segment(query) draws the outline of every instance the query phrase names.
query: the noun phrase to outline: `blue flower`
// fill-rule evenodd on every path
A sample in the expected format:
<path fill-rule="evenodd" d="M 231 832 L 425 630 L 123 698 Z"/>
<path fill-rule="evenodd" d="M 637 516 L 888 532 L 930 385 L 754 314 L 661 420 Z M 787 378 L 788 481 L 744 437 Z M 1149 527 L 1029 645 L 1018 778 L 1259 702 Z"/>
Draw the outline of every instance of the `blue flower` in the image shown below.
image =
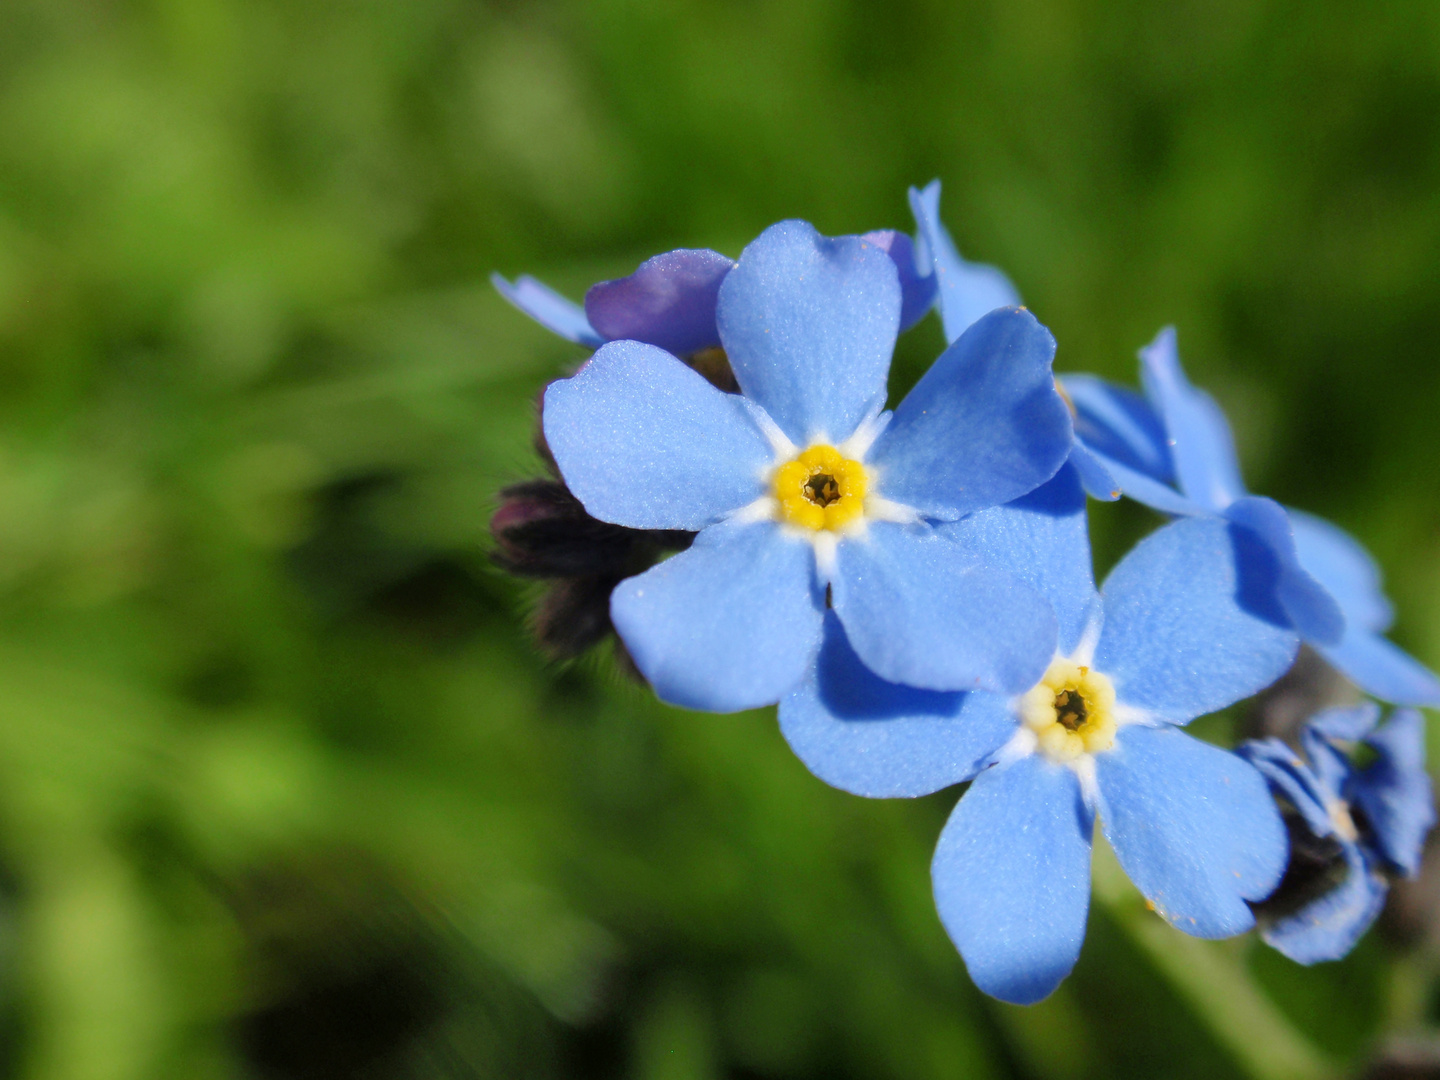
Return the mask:
<path fill-rule="evenodd" d="M 1214 518 L 1184 519 L 1165 526 L 1138 545 L 1113 571 L 1099 596 L 1091 575 L 1083 491 L 1074 467 L 1067 466 L 1048 484 L 1025 498 L 945 526 L 954 544 L 995 565 L 1007 567 L 1050 599 L 1059 625 L 1051 664 L 1033 686 L 1019 694 L 926 692 L 883 680 L 851 646 L 843 621 L 827 616 L 825 644 L 806 680 L 780 703 L 781 731 L 812 772 L 844 790 L 875 797 L 917 796 L 975 777 L 941 834 L 932 869 L 938 911 L 978 987 L 1003 1000 L 1026 1004 L 1047 996 L 1070 971 L 1079 955 L 1088 909 L 1091 838 L 1096 814 L 1125 871 L 1162 916 L 1184 932 L 1211 939 L 1238 934 L 1254 924 L 1247 902 L 1266 896 L 1280 879 L 1287 853 L 1283 825 L 1261 775 L 1242 758 L 1177 731 L 1177 726 L 1254 693 L 1287 669 L 1298 645 L 1274 599 L 1280 568 L 1261 539 L 1237 523 Z"/>
<path fill-rule="evenodd" d="M 512 282 L 492 273 L 492 285 L 514 306 L 563 338 L 595 349 L 608 341 L 634 340 L 657 346 L 684 358 L 721 346 L 716 317 L 720 285 L 736 263 L 728 257 L 709 249 L 679 249 L 651 257 L 628 277 L 597 283 L 587 291 L 583 308 L 526 274 Z M 900 279 L 902 293 L 901 330 L 910 328 L 932 308 L 936 293 L 936 279 L 907 236 L 897 231 L 881 230 L 865 234 L 862 238 L 890 255 Z"/>
<path fill-rule="evenodd" d="M 716 305 L 718 334 L 744 395 L 723 394 L 672 355 L 652 345 L 626 340 L 603 345 L 574 377 L 550 385 L 544 398 L 544 433 L 566 483 L 594 518 L 633 528 L 699 531 L 691 548 L 620 584 L 611 597 L 611 617 L 635 662 L 663 699 L 686 706 L 726 712 L 775 702 L 802 678 L 819 646 L 826 610 L 833 611 L 870 668 L 897 682 L 939 689 L 1013 689 L 1037 678 L 1051 650 L 1055 625 L 1043 597 L 941 536 L 932 525 L 1001 504 L 1032 490 L 1053 475 L 1070 451 L 1070 418 L 1049 371 L 1055 340 L 1028 312 L 994 311 L 945 351 L 892 415 L 881 410 L 903 299 L 895 264 L 883 249 L 860 237 L 826 239 L 804 222 L 774 225 L 747 248 L 721 285 Z"/>
<path fill-rule="evenodd" d="M 1180 364 L 1173 327 L 1165 329 L 1141 354 L 1144 397 L 1087 376 L 1065 376 L 1063 383 L 1076 409 L 1077 448 L 1071 454 L 1092 492 L 1109 487 L 1164 512 L 1179 515 L 1221 515 L 1249 526 L 1265 538 L 1284 568 L 1280 599 L 1294 628 L 1333 665 L 1369 694 L 1399 704 L 1440 706 L 1440 679 L 1383 637 L 1392 620 L 1392 610 L 1382 591 L 1379 569 L 1360 543 L 1336 526 L 1312 515 L 1284 508 L 1272 500 L 1246 494 L 1227 421 L 1213 398 L 1190 384 Z"/>
<path fill-rule="evenodd" d="M 1268 908 L 1281 908 L 1261 926 L 1263 940 L 1302 965 L 1345 956 L 1380 913 L 1388 887 L 1387 872 L 1413 877 L 1418 873 L 1424 840 L 1435 819 L 1430 779 L 1424 768 L 1424 722 L 1415 710 L 1397 710 L 1386 724 L 1376 727 L 1381 710 L 1373 704 L 1323 711 L 1305 725 L 1300 738 L 1306 760 L 1275 738 L 1247 743 L 1238 750 L 1259 769 L 1291 811 L 1292 835 L 1298 833 L 1291 869 Z M 1346 748 L 1362 742 L 1376 757 L 1370 765 L 1357 769 Z"/>
<path fill-rule="evenodd" d="M 1065 375 L 1061 382 L 1075 410 L 1075 437 L 1070 458 L 1090 495 L 1111 502 L 1123 494 L 1172 515 L 1223 514 L 1264 535 L 1284 569 L 1280 599 L 1295 629 L 1333 665 L 1371 695 L 1398 704 L 1440 706 L 1440 679 L 1382 636 L 1392 623 L 1392 610 L 1381 590 L 1381 572 L 1361 544 L 1334 524 L 1245 492 L 1226 418 L 1211 397 L 1190 384 L 1181 367 L 1173 329 L 1166 328 L 1141 354 L 1144 396 L 1089 375 Z M 938 302 L 947 340 L 954 340 L 988 303 L 1019 303 L 1018 295 L 1000 271 L 961 261 L 938 218 L 938 182 L 919 193 L 911 192 L 923 254 L 931 254 L 940 284 Z"/>

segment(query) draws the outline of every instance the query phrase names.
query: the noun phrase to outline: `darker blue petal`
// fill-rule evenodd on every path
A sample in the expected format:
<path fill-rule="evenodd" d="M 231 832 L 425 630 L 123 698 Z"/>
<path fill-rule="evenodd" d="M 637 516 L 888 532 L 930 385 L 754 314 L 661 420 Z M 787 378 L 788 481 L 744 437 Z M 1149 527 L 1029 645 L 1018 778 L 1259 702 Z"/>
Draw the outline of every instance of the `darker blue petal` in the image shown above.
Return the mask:
<path fill-rule="evenodd" d="M 1279 504 L 1267 498 L 1255 496 L 1244 496 L 1232 502 L 1225 511 L 1225 516 L 1254 532 L 1270 547 L 1279 564 L 1279 575 L 1276 585 L 1276 596 L 1293 626 L 1303 639 L 1313 644 L 1333 645 L 1339 642 L 1345 631 L 1345 618 L 1338 603 L 1299 563 L 1289 516 Z"/>
<path fill-rule="evenodd" d="M 1163 421 L 1180 490 L 1190 499 L 1212 511 L 1221 512 L 1229 503 L 1245 494 L 1228 422 L 1211 397 L 1190 384 L 1180 365 L 1174 328 L 1168 326 L 1140 353 L 1142 381 L 1147 397 Z"/>
<path fill-rule="evenodd" d="M 566 339 L 596 349 L 606 340 L 589 324 L 582 308 L 529 275 L 521 275 L 512 283 L 497 273 L 491 275 L 491 283 L 501 295 L 521 311 L 553 332 Z"/>
<path fill-rule="evenodd" d="M 1076 646 L 1088 622 L 1096 598 L 1087 525 L 1085 495 L 1076 470 L 1068 463 L 1051 479 L 1031 493 L 1005 505 L 974 513 L 956 522 L 940 525 L 936 530 L 981 563 L 1010 574 L 1039 592 L 1050 604 L 1059 625 L 1058 651 L 1067 656 Z"/>
<path fill-rule="evenodd" d="M 1119 701 L 1180 724 L 1254 694 L 1278 678 L 1291 664 L 1299 643 L 1274 595 L 1279 566 L 1272 552 L 1252 533 L 1232 523 L 1214 518 L 1185 518 L 1161 528 L 1137 545 L 1118 565 L 1104 584 L 1104 623 L 1096 653 L 1095 666 L 1113 679 Z"/>
<path fill-rule="evenodd" d="M 593 285 L 585 296 L 585 313 L 594 329 L 607 340 L 631 339 L 647 343 L 681 356 L 719 345 L 720 340 L 716 326 L 716 304 L 721 283 L 735 264 L 730 258 L 708 249 L 680 249 L 651 257 L 630 276 Z"/>
<path fill-rule="evenodd" d="M 922 191 L 909 189 L 910 204 L 917 223 L 920 261 L 932 264 L 938 287 L 938 299 L 946 341 L 953 342 L 980 317 L 997 308 L 1018 306 L 1021 302 L 1020 296 L 1005 274 L 996 267 L 965 261 L 959 254 L 939 215 L 940 182 L 936 179 Z"/>
<path fill-rule="evenodd" d="M 1364 741 L 1378 752 L 1377 760 L 1354 777 L 1350 797 L 1360 808 L 1369 827 L 1371 840 L 1386 859 L 1403 873 L 1412 877 L 1418 873 L 1425 838 L 1436 819 L 1430 778 L 1425 768 L 1425 731 L 1423 717 L 1412 708 L 1394 711 L 1389 721 L 1369 734 Z"/>
<path fill-rule="evenodd" d="M 883 407 L 889 366 L 899 324 L 901 292 L 895 264 L 881 248 L 859 237 L 826 238 L 804 221 L 786 221 L 770 227 L 748 246 L 721 286 L 717 310 L 720 337 L 743 393 L 761 406 L 791 440 L 802 447 L 821 440 L 836 443 L 848 438 L 863 420 Z"/>
<path fill-rule="evenodd" d="M 774 703 L 801 682 L 821 641 L 823 601 L 813 576 L 813 552 L 808 542 L 786 538 L 776 526 L 766 523 L 747 525 L 720 524 L 702 531 L 689 549 L 618 585 L 611 596 L 611 618 L 636 664 L 663 700 L 689 708 L 728 712 Z"/>
<path fill-rule="evenodd" d="M 1147 400 L 1137 392 L 1090 375 L 1068 373 L 1060 381 L 1075 408 L 1075 435 L 1093 451 L 1159 483 L 1169 485 L 1174 484 L 1174 470 L 1163 424 Z"/>
<path fill-rule="evenodd" d="M 1382 580 L 1379 567 L 1360 543 L 1339 527 L 1318 517 L 1293 509 L 1289 511 L 1298 561 L 1338 602 L 1348 622 L 1375 633 L 1383 633 L 1393 621 L 1393 609 L 1381 589 Z"/>
<path fill-rule="evenodd" d="M 943 353 L 902 402 L 868 456 L 879 471 L 882 495 L 936 519 L 949 519 L 1012 500 L 1031 491 L 1054 475 L 1069 454 L 1072 438 L 1069 412 L 1057 391 L 1050 368 L 1055 348 L 1054 338 L 1028 311 L 1008 307 L 983 316 Z"/>
<path fill-rule="evenodd" d="M 832 580 L 832 603 L 856 652 L 873 672 L 890 681 L 934 690 L 977 690 L 1016 692 L 1030 688 L 1043 673 L 1056 647 L 1057 623 L 1049 605 L 1039 593 L 1010 575 L 983 565 L 957 545 L 926 529 L 875 521 L 863 536 L 840 541 L 837 570 Z"/>
<path fill-rule="evenodd" d="M 1049 995 L 1074 967 L 1084 936 L 1090 889 L 1090 846 L 1094 817 L 1084 804 L 1074 772 L 1035 754 L 983 771 L 957 805 L 940 836 L 932 866 L 934 893 L 942 923 L 959 949 L 975 984 L 988 994 L 1015 1004 L 1031 1004 Z"/>
<path fill-rule="evenodd" d="M 1094 452 L 1093 448 L 1085 447 L 1105 470 L 1110 480 L 1121 493 L 1127 497 L 1162 513 L 1178 516 L 1204 515 L 1210 512 L 1169 486 L 1104 455 Z M 1082 446 L 1077 438 L 1076 446 Z"/>
<path fill-rule="evenodd" d="M 1175 729 L 1128 726 L 1119 731 L 1114 748 L 1095 756 L 1101 826 L 1131 880 L 1169 923 L 1186 933 L 1205 938 L 1229 937 L 1251 928 L 1254 920 L 1246 901 L 1260 899 L 1273 891 L 1286 866 L 1288 846 L 1283 824 L 1261 773 L 1239 756 L 1199 741 Z"/>
<path fill-rule="evenodd" d="M 1369 701 L 1355 706 L 1331 708 L 1314 715 L 1301 729 L 1299 740 L 1319 785 L 1329 799 L 1350 799 L 1349 790 L 1353 768 L 1347 745 L 1361 740 L 1373 730 L 1380 716 L 1379 706 Z"/>
<path fill-rule="evenodd" d="M 816 776 L 841 789 L 866 797 L 910 797 L 923 795 L 971 778 L 991 755 L 1015 733 L 1017 723 L 1003 695 L 925 691 L 887 682 L 869 671 L 850 646 L 837 616 L 827 611 L 824 643 L 806 680 L 779 703 L 780 730 L 794 751 Z"/>
<path fill-rule="evenodd" d="M 741 397 L 719 391 L 678 359 L 658 348 L 631 340 L 606 343 L 573 377 L 550 384 L 544 396 L 543 425 L 546 440 L 568 486 L 594 518 L 634 528 L 698 530 L 721 515 L 744 506 L 764 494 L 763 477 L 772 457 L 770 447 Z"/>
<path fill-rule="evenodd" d="M 1387 888 L 1384 878 L 1369 866 L 1360 851 L 1354 845 L 1348 844 L 1343 848 L 1347 871 L 1343 880 L 1335 887 L 1295 912 L 1261 927 L 1262 939 L 1295 962 L 1306 965 L 1338 959 L 1348 954 L 1379 914 L 1384 904 Z"/>
<path fill-rule="evenodd" d="M 1323 784 L 1315 774 L 1285 743 L 1275 738 L 1248 741 L 1237 748 L 1236 752 L 1256 767 L 1272 788 L 1298 811 L 1313 835 L 1324 838 L 1333 834 L 1334 830 L 1327 806 L 1335 796 L 1334 789 Z"/>
<path fill-rule="evenodd" d="M 917 251 L 909 236 L 895 230 L 881 230 L 864 234 L 862 238 L 885 250 L 895 264 L 899 277 L 902 295 L 900 330 L 904 331 L 915 325 L 934 305 L 937 292 L 935 275 L 927 259 L 922 265 Z"/>

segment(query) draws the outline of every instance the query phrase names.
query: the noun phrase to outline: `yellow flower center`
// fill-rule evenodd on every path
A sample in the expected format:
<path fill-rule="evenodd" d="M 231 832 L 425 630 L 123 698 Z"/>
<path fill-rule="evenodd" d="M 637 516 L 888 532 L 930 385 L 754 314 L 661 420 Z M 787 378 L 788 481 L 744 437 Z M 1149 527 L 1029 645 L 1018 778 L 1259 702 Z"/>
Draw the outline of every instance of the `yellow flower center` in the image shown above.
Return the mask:
<path fill-rule="evenodd" d="M 1115 696 L 1113 685 L 1103 674 L 1064 658 L 1056 658 L 1051 664 L 1041 681 L 1024 694 L 1020 703 L 1021 720 L 1036 734 L 1039 749 L 1055 761 L 1072 761 L 1084 754 L 1095 754 L 1113 746 L 1116 729 L 1114 714 Z"/>
<path fill-rule="evenodd" d="M 806 529 L 838 531 L 862 517 L 867 486 L 866 470 L 860 462 L 846 458 L 835 448 L 827 445 L 816 445 L 807 449 L 774 471 L 773 491 L 778 504 L 780 520 Z"/>

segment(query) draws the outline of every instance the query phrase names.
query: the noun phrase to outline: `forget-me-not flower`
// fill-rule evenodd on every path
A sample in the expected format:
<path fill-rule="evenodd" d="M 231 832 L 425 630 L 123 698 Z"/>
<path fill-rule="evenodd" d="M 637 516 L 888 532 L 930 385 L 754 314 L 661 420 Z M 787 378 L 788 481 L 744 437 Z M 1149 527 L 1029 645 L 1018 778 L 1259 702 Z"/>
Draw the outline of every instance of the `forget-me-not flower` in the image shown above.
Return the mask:
<path fill-rule="evenodd" d="M 1033 686 L 1017 694 L 927 692 L 885 681 L 866 667 L 838 619 L 827 617 L 825 644 L 805 682 L 780 703 L 781 731 L 809 769 L 847 791 L 874 797 L 918 796 L 975 777 L 941 834 L 931 869 L 939 914 L 979 988 L 1015 1004 L 1035 1002 L 1050 993 L 1075 965 L 1084 934 L 1090 887 L 1090 848 L 1095 815 L 1128 875 L 1161 916 L 1184 932 L 1209 939 L 1239 934 L 1254 925 L 1248 905 L 1271 892 L 1285 867 L 1286 839 L 1280 817 L 1259 772 L 1240 757 L 1182 733 L 1177 727 L 1258 691 L 1284 672 L 1298 645 L 1274 599 L 1279 567 L 1266 544 L 1242 525 L 1211 517 L 1172 522 L 1143 541 L 1115 568 L 1098 596 L 1091 575 L 1083 489 L 1069 465 L 1048 484 L 1025 498 L 946 526 L 955 544 L 1012 570 L 1050 598 L 1059 624 L 1052 661 Z"/>
<path fill-rule="evenodd" d="M 630 528 L 698 530 L 691 548 L 622 583 L 611 596 L 611 618 L 639 668 L 664 700 L 723 712 L 774 702 L 801 680 L 820 644 L 826 610 L 832 611 L 869 667 L 896 682 L 939 689 L 1014 689 L 1037 678 L 1052 648 L 1055 621 L 1042 597 L 931 527 L 1020 497 L 1051 477 L 1070 452 L 1070 417 L 1050 374 L 1055 340 L 1027 311 L 993 311 L 947 349 L 893 413 L 884 413 L 887 373 L 903 307 L 899 275 L 887 252 L 861 237 L 825 238 L 803 221 L 773 225 L 748 247 L 719 287 L 715 323 L 743 394 L 721 393 L 671 354 L 651 345 L 626 340 L 605 345 L 571 378 L 550 385 L 544 398 L 544 432 L 565 481 L 592 516 Z"/>
<path fill-rule="evenodd" d="M 1412 877 L 1418 873 L 1424 840 L 1435 819 L 1430 779 L 1424 768 L 1424 721 L 1414 709 L 1397 710 L 1385 724 L 1377 727 L 1380 711 L 1372 702 L 1355 707 L 1331 709 L 1314 716 L 1299 736 L 1305 759 L 1277 738 L 1249 742 L 1238 750 L 1259 769 L 1292 812 L 1292 837 L 1297 835 L 1289 873 L 1267 908 L 1281 908 L 1261 925 L 1264 941 L 1303 965 L 1345 956 L 1381 912 L 1388 887 L 1387 872 Z M 1359 744 L 1369 749 L 1375 759 L 1361 769 L 1346 750 Z"/>
<path fill-rule="evenodd" d="M 1173 327 L 1165 329 L 1141 354 L 1144 398 L 1090 377 L 1065 376 L 1063 382 L 1075 406 L 1077 439 L 1090 466 L 1108 473 L 1114 486 L 1135 499 L 1169 514 L 1218 514 L 1247 525 L 1265 537 L 1284 568 L 1280 599 L 1294 627 L 1324 658 L 1369 694 L 1399 704 L 1440 706 L 1440 679 L 1382 636 L 1392 622 L 1392 608 L 1380 588 L 1380 570 L 1360 543 L 1332 523 L 1245 492 L 1228 423 L 1213 398 L 1190 383 L 1180 364 Z"/>
<path fill-rule="evenodd" d="M 711 249 L 678 249 L 648 258 L 634 273 L 623 278 L 597 283 L 588 290 L 581 307 L 529 275 L 521 275 L 512 282 L 497 273 L 490 278 L 495 288 L 518 309 L 563 338 L 591 348 L 616 340 L 633 340 L 651 344 L 682 357 L 693 357 L 721 347 L 716 318 L 719 289 L 736 261 Z M 892 230 L 876 230 L 861 237 L 890 255 L 899 276 L 902 295 L 900 330 L 910 328 L 931 309 L 936 295 L 936 281 L 927 258 L 922 257 L 906 234 Z"/>

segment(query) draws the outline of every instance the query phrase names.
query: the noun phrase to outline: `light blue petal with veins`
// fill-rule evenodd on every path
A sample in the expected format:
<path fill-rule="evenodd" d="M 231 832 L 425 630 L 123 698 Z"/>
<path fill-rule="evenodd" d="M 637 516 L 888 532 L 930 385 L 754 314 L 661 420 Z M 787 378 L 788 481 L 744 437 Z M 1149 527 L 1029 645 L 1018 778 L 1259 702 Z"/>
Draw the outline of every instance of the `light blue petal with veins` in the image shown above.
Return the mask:
<path fill-rule="evenodd" d="M 865 417 L 883 406 L 890 361 L 898 329 L 902 296 L 895 264 L 883 249 L 859 237 L 826 238 L 804 221 L 786 221 L 770 227 L 747 247 L 720 287 L 717 318 L 721 340 L 743 393 L 761 406 L 792 441 L 802 447 L 820 439 L 836 444 L 850 436 Z"/>
<path fill-rule="evenodd" d="M 604 345 L 573 377 L 552 383 L 545 392 L 543 418 L 545 438 L 566 482 L 593 517 L 633 528 L 698 530 L 720 516 L 748 504 L 765 493 L 764 477 L 772 451 L 741 397 L 721 392 L 676 358 L 658 348 L 629 340 Z"/>
<path fill-rule="evenodd" d="M 1151 711 L 1161 719 L 1180 724 L 1247 697 L 1275 681 L 1291 664 L 1299 643 L 1275 595 L 1279 567 L 1275 556 L 1257 536 L 1236 524 L 1213 518 L 1184 518 L 1161 528 L 1139 543 L 1113 571 L 1103 587 L 1105 617 L 1094 665 L 1114 681 L 1119 702 Z"/>
<path fill-rule="evenodd" d="M 808 543 L 787 537 L 772 523 L 738 525 L 726 523 L 710 527 L 699 534 L 690 548 L 617 585 L 611 597 L 611 617 L 637 666 L 664 701 L 694 709 L 729 712 L 775 703 L 802 680 L 821 642 L 823 597 L 813 576 L 813 551 Z"/>
<path fill-rule="evenodd" d="M 1050 368 L 1055 348 L 1054 338 L 1029 312 L 1014 308 L 994 311 L 977 321 L 938 358 L 894 412 L 894 417 L 876 441 L 866 461 L 876 469 L 878 490 L 886 497 L 936 519 L 950 519 L 1016 499 L 1048 480 L 1066 460 L 1072 443 L 1070 415 L 1055 387 Z"/>
<path fill-rule="evenodd" d="M 932 881 L 941 921 L 963 956 L 972 980 L 982 991 L 1013 1004 L 1030 1004 L 1048 996 L 1069 973 L 1078 958 L 1085 931 L 1090 889 L 1090 850 L 1094 816 L 1084 803 L 1075 773 L 1038 755 L 1031 755 L 1009 764 L 984 770 L 961 799 L 941 833 L 932 864 Z"/>
<path fill-rule="evenodd" d="M 1286 867 L 1288 845 L 1284 827 L 1264 779 L 1254 767 L 1237 755 L 1202 742 L 1170 727 L 1152 728 L 1131 725 L 1120 729 L 1113 748 L 1095 756 L 1100 818 L 1105 834 L 1127 874 L 1160 914 L 1175 927 L 1200 938 L 1220 938 L 1242 933 L 1255 922 L 1246 901 L 1260 900 L 1274 890 Z"/>

